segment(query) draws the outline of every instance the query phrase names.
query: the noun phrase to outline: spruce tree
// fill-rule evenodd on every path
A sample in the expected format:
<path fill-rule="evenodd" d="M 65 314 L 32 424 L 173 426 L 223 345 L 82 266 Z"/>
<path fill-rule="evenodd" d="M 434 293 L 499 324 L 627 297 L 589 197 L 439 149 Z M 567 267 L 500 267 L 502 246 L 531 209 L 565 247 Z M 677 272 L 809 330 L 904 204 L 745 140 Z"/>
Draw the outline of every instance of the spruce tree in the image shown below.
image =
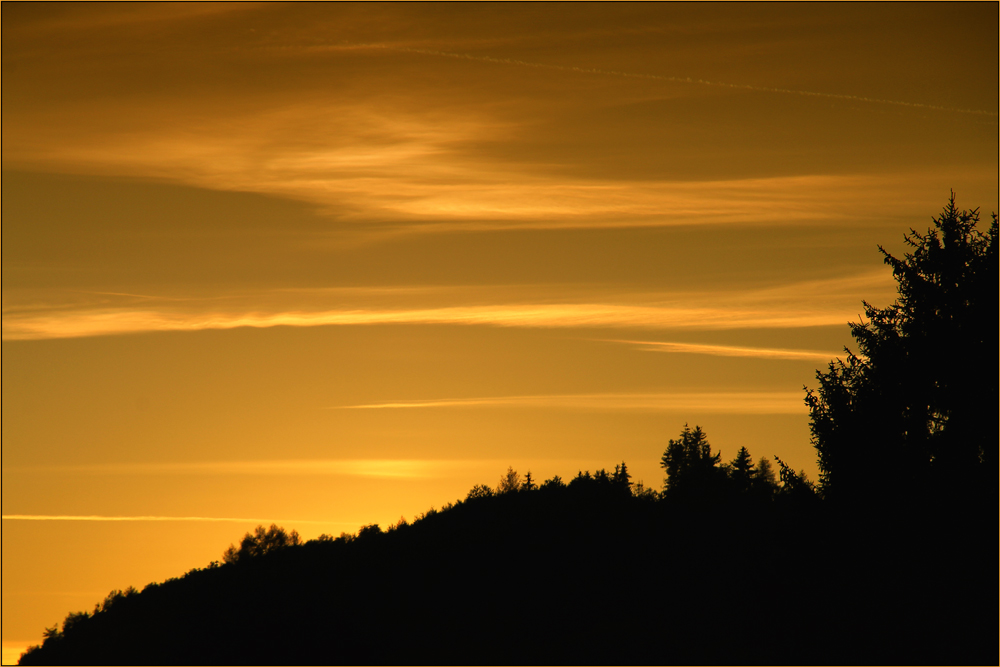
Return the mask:
<path fill-rule="evenodd" d="M 996 213 L 987 232 L 978 229 L 979 210 L 958 210 L 953 195 L 925 235 L 912 230 L 904 238 L 911 250 L 900 259 L 878 246 L 898 283 L 899 299 L 884 309 L 864 303 L 866 321 L 850 324 L 858 350 L 817 373 L 818 390 L 807 390 L 813 445 L 817 448 L 823 493 L 831 497 L 866 499 L 939 490 L 950 494 L 995 484 L 997 435 L 997 382 L 992 360 L 997 340 Z"/>

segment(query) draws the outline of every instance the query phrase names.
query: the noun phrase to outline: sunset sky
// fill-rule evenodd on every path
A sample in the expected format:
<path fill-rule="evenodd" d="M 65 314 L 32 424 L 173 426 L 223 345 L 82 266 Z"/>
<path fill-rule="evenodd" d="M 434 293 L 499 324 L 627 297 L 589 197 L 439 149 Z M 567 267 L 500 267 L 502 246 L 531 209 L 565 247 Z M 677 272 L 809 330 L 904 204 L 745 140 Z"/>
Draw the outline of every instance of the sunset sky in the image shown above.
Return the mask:
<path fill-rule="evenodd" d="M 2 628 L 5 664 L 71 611 L 89 610 L 112 589 L 143 585 L 207 565 L 258 523 L 276 522 L 309 538 L 412 517 L 461 497 L 478 482 L 494 485 L 509 465 L 540 480 L 627 462 L 635 480 L 660 489 L 659 456 L 686 423 L 699 424 L 726 461 L 744 444 L 756 458 L 776 455 L 816 479 L 803 387 L 851 342 L 847 321 L 859 320 L 863 300 L 887 306 L 896 291 L 876 245 L 901 255 L 904 231 L 926 229 L 954 189 L 959 207 L 998 211 L 998 7 L 997 3 L 699 4 L 20 4 L 2 4 Z"/>

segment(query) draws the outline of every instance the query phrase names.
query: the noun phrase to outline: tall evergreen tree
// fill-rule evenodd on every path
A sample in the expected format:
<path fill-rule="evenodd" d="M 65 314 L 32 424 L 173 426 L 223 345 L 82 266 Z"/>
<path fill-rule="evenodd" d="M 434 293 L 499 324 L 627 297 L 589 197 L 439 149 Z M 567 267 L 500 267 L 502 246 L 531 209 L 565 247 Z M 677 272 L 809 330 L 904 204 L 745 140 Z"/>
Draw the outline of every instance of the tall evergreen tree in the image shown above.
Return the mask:
<path fill-rule="evenodd" d="M 734 484 L 736 491 L 743 494 L 747 493 L 749 490 L 756 472 L 753 460 L 747 448 L 743 445 L 740 449 L 736 457 L 729 463 L 728 468 L 730 478 Z"/>
<path fill-rule="evenodd" d="M 666 471 L 665 492 L 669 497 L 693 499 L 705 499 L 718 497 L 725 479 L 725 471 L 718 466 L 721 459 L 721 453 L 713 453 L 705 435 L 699 425 L 692 430 L 686 423 L 679 438 L 669 440 L 668 445 L 661 459 L 661 466 Z"/>
<path fill-rule="evenodd" d="M 772 499 L 778 490 L 778 481 L 777 476 L 769 460 L 765 457 L 761 457 L 758 461 L 754 470 L 750 489 L 753 496 L 762 499 Z"/>
<path fill-rule="evenodd" d="M 865 499 L 897 493 L 947 488 L 949 493 L 959 489 L 983 488 L 990 477 L 995 485 L 997 434 L 997 381 L 990 361 L 998 338 L 996 250 L 997 215 L 986 233 L 978 229 L 979 210 L 958 210 L 953 195 L 925 235 L 911 229 L 904 242 L 913 250 L 900 259 L 878 246 L 898 283 L 899 299 L 884 309 L 864 303 L 866 321 L 850 324 L 858 349 L 817 374 L 819 389 L 807 391 L 813 443 L 818 452 L 822 487 L 829 497 Z"/>

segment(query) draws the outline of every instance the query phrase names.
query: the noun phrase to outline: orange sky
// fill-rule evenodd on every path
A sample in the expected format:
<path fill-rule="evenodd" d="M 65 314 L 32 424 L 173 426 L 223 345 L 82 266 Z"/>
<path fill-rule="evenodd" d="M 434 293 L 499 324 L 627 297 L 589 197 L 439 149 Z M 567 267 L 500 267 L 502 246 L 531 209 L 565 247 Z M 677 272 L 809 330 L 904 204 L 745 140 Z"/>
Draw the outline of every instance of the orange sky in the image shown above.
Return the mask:
<path fill-rule="evenodd" d="M 458 498 L 476 483 L 494 483 L 509 464 L 540 479 L 627 462 L 636 479 L 660 486 L 659 455 L 686 422 L 701 425 L 726 460 L 742 445 L 816 475 L 801 387 L 851 340 L 846 322 L 859 317 L 862 299 L 885 306 L 895 293 L 875 244 L 899 254 L 907 228 L 926 228 L 954 188 L 960 206 L 998 210 L 998 12 L 996 4 L 473 4 L 2 4 L 3 661 L 70 612 L 89 608 L 111 590 L 176 576 L 209 562 L 258 522 L 277 520 L 308 538 L 412 516 Z"/>

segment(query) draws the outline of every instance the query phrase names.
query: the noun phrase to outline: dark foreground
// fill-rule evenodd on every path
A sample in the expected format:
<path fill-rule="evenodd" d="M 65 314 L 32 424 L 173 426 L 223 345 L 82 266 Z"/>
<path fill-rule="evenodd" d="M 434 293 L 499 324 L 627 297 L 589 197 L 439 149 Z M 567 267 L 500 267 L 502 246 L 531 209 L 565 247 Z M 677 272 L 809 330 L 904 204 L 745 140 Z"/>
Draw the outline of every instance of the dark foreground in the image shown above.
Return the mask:
<path fill-rule="evenodd" d="M 74 621 L 21 659 L 26 664 L 580 663 L 996 664 L 998 659 L 996 572 L 997 555 L 995 494 L 987 510 L 959 506 L 834 512 L 822 504 L 729 504 L 695 508 L 612 493 L 585 494 L 566 488 L 473 499 L 390 532 L 364 531 L 354 540 L 313 541 L 229 564 L 202 569 L 112 601 L 100 612 Z"/>

